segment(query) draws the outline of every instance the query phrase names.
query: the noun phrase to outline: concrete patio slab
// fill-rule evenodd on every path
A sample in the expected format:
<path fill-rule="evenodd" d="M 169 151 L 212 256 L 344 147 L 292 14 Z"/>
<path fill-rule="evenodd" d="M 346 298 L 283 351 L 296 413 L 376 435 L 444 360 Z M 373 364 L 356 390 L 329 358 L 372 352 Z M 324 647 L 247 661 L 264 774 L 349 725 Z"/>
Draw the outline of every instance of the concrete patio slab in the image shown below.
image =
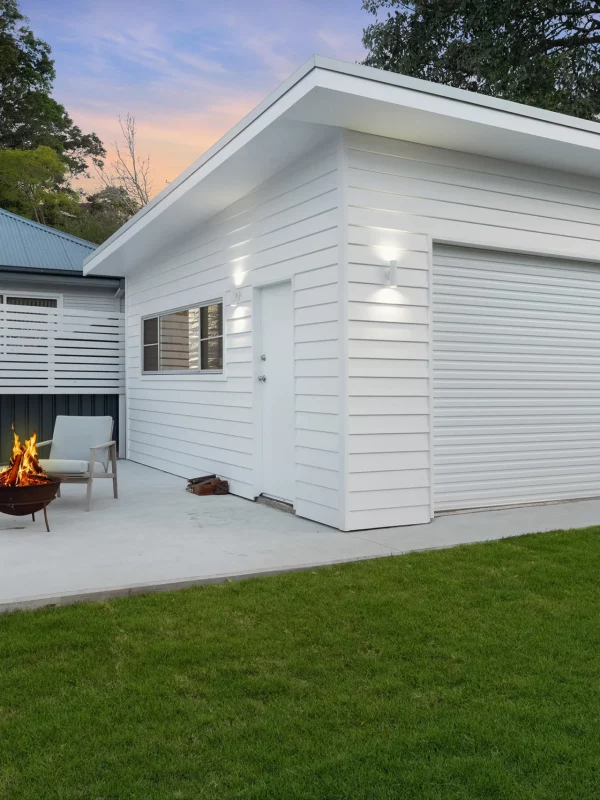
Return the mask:
<path fill-rule="evenodd" d="M 95 485 L 92 512 L 85 512 L 85 486 L 64 485 L 63 495 L 48 508 L 51 532 L 47 534 L 40 514 L 36 520 L 0 515 L 0 611 L 139 593 L 398 554 L 410 551 L 495 539 L 536 531 L 587 526 L 600 523 L 600 499 L 507 510 L 443 516 L 428 525 L 345 533 L 263 505 L 232 496 L 198 497 L 185 492 L 183 479 L 127 461 L 119 462 L 120 500 L 110 497 L 110 481 L 100 481 Z"/>

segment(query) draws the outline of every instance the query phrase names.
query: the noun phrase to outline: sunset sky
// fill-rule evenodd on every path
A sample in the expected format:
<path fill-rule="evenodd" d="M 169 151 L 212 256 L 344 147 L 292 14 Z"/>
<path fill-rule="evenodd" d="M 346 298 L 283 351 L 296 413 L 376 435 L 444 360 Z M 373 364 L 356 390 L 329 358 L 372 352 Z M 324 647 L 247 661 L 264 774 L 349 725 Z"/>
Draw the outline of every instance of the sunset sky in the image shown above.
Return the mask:
<path fill-rule="evenodd" d="M 137 118 L 140 152 L 150 155 L 153 169 L 153 194 L 161 189 L 314 53 L 356 62 L 363 57 L 362 29 L 370 21 L 359 0 L 231 0 L 224 2 L 194 0 L 21 0 L 21 10 L 29 17 L 33 32 L 51 45 L 57 73 L 54 94 L 84 131 L 94 130 L 109 148 L 119 132 L 117 118 L 129 112 Z"/>

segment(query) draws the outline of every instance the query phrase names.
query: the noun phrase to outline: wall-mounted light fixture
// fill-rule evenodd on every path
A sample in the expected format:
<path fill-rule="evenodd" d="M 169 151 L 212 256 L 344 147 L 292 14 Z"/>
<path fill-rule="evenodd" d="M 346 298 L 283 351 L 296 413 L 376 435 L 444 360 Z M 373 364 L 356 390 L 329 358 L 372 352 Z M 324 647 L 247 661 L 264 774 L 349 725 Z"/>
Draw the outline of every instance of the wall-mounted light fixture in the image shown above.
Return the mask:
<path fill-rule="evenodd" d="M 396 288 L 398 284 L 398 261 L 394 259 L 389 261 L 389 268 L 387 272 L 387 284 L 392 288 Z"/>
<path fill-rule="evenodd" d="M 232 307 L 236 307 L 239 303 L 241 299 L 241 291 L 238 289 L 229 289 L 226 293 L 225 301 L 228 306 Z"/>

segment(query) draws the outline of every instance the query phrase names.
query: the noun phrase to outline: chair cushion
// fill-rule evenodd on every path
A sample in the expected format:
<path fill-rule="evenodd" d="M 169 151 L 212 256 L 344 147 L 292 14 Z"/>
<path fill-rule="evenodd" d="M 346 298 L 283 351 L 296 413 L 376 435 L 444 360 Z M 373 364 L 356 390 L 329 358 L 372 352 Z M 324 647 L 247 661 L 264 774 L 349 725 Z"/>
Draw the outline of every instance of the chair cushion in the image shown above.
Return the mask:
<path fill-rule="evenodd" d="M 46 473 L 57 475 L 80 475 L 88 471 L 89 465 L 88 461 L 72 459 L 39 459 L 39 463 Z M 94 467 L 94 473 L 105 473 L 104 465 L 100 462 L 95 462 Z"/>

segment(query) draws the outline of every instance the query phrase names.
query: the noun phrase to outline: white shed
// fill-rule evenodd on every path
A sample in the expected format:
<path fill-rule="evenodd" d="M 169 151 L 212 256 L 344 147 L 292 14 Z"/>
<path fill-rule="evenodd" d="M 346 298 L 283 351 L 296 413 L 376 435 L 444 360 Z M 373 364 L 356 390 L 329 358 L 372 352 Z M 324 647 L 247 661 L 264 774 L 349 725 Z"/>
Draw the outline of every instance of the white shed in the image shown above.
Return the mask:
<path fill-rule="evenodd" d="M 600 125 L 594 123 L 368 68 L 314 57 L 88 259 L 86 273 L 126 276 L 128 458 L 186 477 L 213 471 L 229 480 L 233 492 L 251 499 L 263 494 L 291 502 L 298 514 L 344 530 L 428 522 L 436 512 L 600 495 Z"/>

